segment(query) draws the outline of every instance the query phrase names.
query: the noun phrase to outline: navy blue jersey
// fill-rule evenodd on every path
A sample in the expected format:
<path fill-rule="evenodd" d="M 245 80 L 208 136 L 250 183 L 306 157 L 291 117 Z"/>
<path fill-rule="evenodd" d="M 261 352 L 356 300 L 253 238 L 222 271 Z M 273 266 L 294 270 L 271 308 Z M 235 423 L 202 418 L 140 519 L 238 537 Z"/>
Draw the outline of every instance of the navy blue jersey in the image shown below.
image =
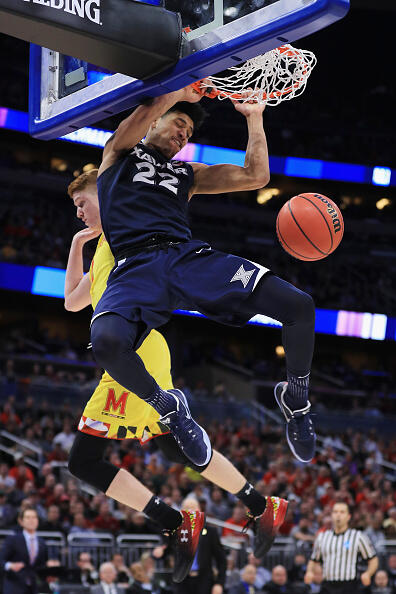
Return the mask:
<path fill-rule="evenodd" d="M 135 147 L 102 173 L 98 179 L 98 191 L 101 220 L 104 233 L 116 260 L 123 256 L 127 248 L 143 243 L 156 234 L 164 235 L 184 241 L 191 239 L 191 233 L 188 223 L 187 211 L 188 205 L 188 193 L 193 183 L 194 175 L 191 165 L 183 162 L 167 160 L 162 154 L 139 142 Z"/>

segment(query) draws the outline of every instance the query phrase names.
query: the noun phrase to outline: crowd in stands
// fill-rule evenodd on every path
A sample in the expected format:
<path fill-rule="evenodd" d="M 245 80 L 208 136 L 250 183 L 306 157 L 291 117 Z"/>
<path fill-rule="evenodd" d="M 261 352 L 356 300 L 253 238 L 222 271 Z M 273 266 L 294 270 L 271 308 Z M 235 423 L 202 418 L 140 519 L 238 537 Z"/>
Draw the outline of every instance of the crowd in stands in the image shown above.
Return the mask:
<path fill-rule="evenodd" d="M 29 317 L 0 335 L 0 398 L 15 395 L 18 399 L 27 395 L 51 400 L 55 390 L 62 400 L 66 398 L 74 402 L 83 403 L 95 389 L 101 374 L 93 359 L 91 350 L 86 348 L 88 333 L 81 340 L 70 334 L 69 338 L 58 335 L 43 324 L 39 324 L 36 317 Z M 313 363 L 311 399 L 317 413 L 340 412 L 363 416 L 368 419 L 386 421 L 389 415 L 395 415 L 395 372 L 392 361 L 392 352 L 383 343 L 369 354 L 356 346 L 352 354 L 348 348 L 328 351 L 322 348 L 316 350 Z M 229 333 L 213 335 L 197 325 L 194 338 L 179 345 L 179 367 L 188 378 L 189 370 L 209 364 L 217 366 L 236 374 L 241 373 L 243 378 L 252 377 L 265 387 L 257 389 L 257 399 L 267 407 L 274 408 L 271 385 L 284 375 L 285 357 L 276 353 L 275 348 L 250 337 L 241 335 L 237 339 Z M 193 401 L 228 402 L 239 400 L 230 382 L 218 381 L 210 389 L 203 376 L 190 381 L 182 378 L 178 379 L 181 388 L 186 389 L 186 382 L 191 385 L 190 395 Z M 185 318 L 174 318 L 182 323 Z"/>
<path fill-rule="evenodd" d="M 326 436 L 312 464 L 305 466 L 298 463 L 290 454 L 284 440 L 283 429 L 272 424 L 259 427 L 249 423 L 228 419 L 221 422 L 207 421 L 206 426 L 214 447 L 223 452 L 263 495 L 275 494 L 287 498 L 290 502 L 287 516 L 279 534 L 291 538 L 294 544 L 292 549 L 296 555 L 294 565 L 269 567 L 246 558 L 244 568 L 236 567 L 236 559 L 230 554 L 228 561 L 229 594 L 243 590 L 235 589 L 240 581 L 258 585 L 256 592 L 289 592 L 275 587 L 296 580 L 304 570 L 297 567 L 307 562 L 316 533 L 331 526 L 330 510 L 335 501 L 347 501 L 353 512 L 352 526 L 366 531 L 381 556 L 386 554 L 385 541 L 396 538 L 396 489 L 382 462 L 396 462 L 396 440 L 350 432 Z M 72 445 L 79 411 L 57 405 L 56 409 L 29 397 L 17 400 L 11 395 L 0 407 L 0 428 L 40 448 L 38 471 L 26 461 L 32 452 L 20 445 L 1 453 L 0 476 L 0 529 L 13 529 L 17 527 L 17 513 L 21 506 L 33 505 L 38 511 L 41 530 L 60 532 L 67 535 L 78 531 L 93 537 L 99 532 L 118 534 L 153 534 L 157 530 L 144 515 L 106 498 L 103 494 L 89 495 L 65 471 L 68 453 Z M 130 471 L 167 502 L 178 510 L 186 496 L 195 498 L 208 516 L 240 527 L 246 523 L 245 509 L 235 498 L 204 480 L 196 473 L 178 464 L 169 463 L 156 448 L 154 439 L 142 447 L 135 440 L 109 441 L 107 455 L 114 464 Z M 141 575 L 145 581 L 149 572 L 141 563 L 126 569 L 119 557 L 117 561 L 130 584 L 133 576 Z M 396 580 L 396 555 L 382 563 L 382 568 Z M 240 541 L 242 536 L 225 527 L 221 535 L 232 542 Z M 89 573 L 93 580 L 99 569 L 96 565 Z M 92 562 L 83 557 L 80 562 L 91 568 Z M 313 587 L 300 592 L 318 592 Z"/>

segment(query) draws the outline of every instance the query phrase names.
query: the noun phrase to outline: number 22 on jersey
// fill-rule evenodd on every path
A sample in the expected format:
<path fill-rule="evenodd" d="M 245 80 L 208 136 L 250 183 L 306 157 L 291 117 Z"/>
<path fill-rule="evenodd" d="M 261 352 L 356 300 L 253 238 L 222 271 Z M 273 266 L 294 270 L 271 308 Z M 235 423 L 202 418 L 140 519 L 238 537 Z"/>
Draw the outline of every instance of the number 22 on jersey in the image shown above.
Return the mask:
<path fill-rule="evenodd" d="M 174 194 L 177 195 L 179 180 L 177 177 L 167 172 L 158 172 L 152 164 L 145 161 L 136 163 L 135 165 L 139 172 L 134 175 L 132 181 L 135 182 L 139 181 L 145 183 L 153 185 L 157 184 L 156 183 L 156 176 L 162 179 L 158 184 L 159 186 L 163 186 Z"/>

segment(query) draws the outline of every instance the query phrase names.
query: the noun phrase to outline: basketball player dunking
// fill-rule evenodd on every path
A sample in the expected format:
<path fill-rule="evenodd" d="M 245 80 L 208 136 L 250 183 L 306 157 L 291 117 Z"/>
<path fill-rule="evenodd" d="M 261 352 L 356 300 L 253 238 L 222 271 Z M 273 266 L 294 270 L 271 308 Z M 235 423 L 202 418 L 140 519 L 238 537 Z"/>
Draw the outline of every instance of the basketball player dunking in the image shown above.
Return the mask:
<path fill-rule="evenodd" d="M 276 497 L 263 497 L 246 480 L 228 460 L 215 450 L 208 466 L 198 466 L 191 464 L 165 425 L 159 422 L 160 416 L 152 406 L 124 388 L 105 371 L 100 382 L 86 406 L 79 424 L 79 430 L 70 455 L 70 468 L 76 475 L 102 490 L 108 495 L 140 511 L 144 511 L 168 531 L 174 531 L 173 539 L 178 550 L 175 577 L 179 582 L 191 565 L 202 525 L 203 514 L 184 511 L 180 514 L 156 497 L 141 483 L 126 471 L 116 468 L 103 459 L 109 439 L 136 438 L 143 443 L 154 436 L 158 446 L 171 461 L 192 466 L 206 478 L 235 495 L 249 507 L 249 517 L 255 530 L 255 553 L 260 558 L 269 549 L 286 513 L 287 501 Z M 88 228 L 78 232 L 73 239 L 66 272 L 65 295 L 65 308 L 77 312 L 92 303 L 94 308 L 105 290 L 108 277 L 114 265 L 114 257 L 102 232 L 96 183 L 98 170 L 93 170 L 80 176 L 70 184 L 68 191 L 77 209 L 77 216 L 85 222 Z M 152 329 L 137 352 L 162 389 L 173 389 L 171 374 L 171 361 L 168 346 L 162 334 Z M 89 273 L 84 276 L 82 253 L 84 243 L 100 235 Z"/>
<path fill-rule="evenodd" d="M 196 104 L 202 96 L 191 88 L 187 88 L 154 99 L 150 105 L 140 106 L 122 122 L 105 148 L 98 178 L 99 205 L 103 230 L 117 264 L 109 276 L 107 286 L 94 312 L 91 331 L 93 351 L 97 360 L 117 382 L 149 404 L 160 414 L 159 421 L 167 426 L 188 459 L 197 466 L 204 467 L 210 463 L 213 454 L 207 434 L 191 417 L 184 395 L 179 390 L 163 390 L 146 369 L 136 350 L 152 328 L 158 327 L 169 319 L 174 309 L 180 307 L 199 310 L 210 318 L 229 324 L 242 325 L 257 313 L 268 315 L 283 322 L 283 340 L 287 361 L 287 381 L 276 385 L 275 396 L 287 420 L 287 439 L 294 453 L 301 461 L 309 461 L 314 455 L 315 436 L 309 414 L 308 385 L 314 340 L 314 305 L 311 297 L 278 278 L 262 266 L 242 258 L 218 252 L 203 242 L 192 240 L 187 221 L 187 204 L 194 194 L 217 193 L 258 188 L 266 184 L 269 178 L 268 153 L 262 121 L 263 106 L 255 103 L 235 104 L 236 109 L 246 117 L 249 134 L 245 166 L 189 164 L 169 161 L 187 143 L 203 113 Z M 106 493 L 129 493 L 133 487 L 116 467 L 101 476 L 102 458 L 95 450 L 81 448 L 71 461 L 76 474 L 88 473 L 92 481 L 102 480 Z M 144 510 L 153 517 L 160 505 L 150 500 Z"/>

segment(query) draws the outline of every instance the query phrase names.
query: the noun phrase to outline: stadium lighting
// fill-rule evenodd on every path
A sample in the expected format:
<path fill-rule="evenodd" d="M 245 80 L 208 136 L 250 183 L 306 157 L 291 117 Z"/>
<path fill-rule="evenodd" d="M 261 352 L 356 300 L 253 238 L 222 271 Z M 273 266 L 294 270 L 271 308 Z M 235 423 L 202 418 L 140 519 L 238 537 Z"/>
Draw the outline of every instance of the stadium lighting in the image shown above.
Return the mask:
<path fill-rule="evenodd" d="M 391 205 L 391 200 L 385 197 L 380 199 L 376 202 L 376 208 L 380 210 L 384 209 L 387 206 Z"/>
<path fill-rule="evenodd" d="M 269 200 L 275 196 L 278 196 L 280 193 L 280 189 L 276 188 L 263 188 L 258 191 L 257 196 L 257 203 L 262 205 L 269 201 Z"/>

